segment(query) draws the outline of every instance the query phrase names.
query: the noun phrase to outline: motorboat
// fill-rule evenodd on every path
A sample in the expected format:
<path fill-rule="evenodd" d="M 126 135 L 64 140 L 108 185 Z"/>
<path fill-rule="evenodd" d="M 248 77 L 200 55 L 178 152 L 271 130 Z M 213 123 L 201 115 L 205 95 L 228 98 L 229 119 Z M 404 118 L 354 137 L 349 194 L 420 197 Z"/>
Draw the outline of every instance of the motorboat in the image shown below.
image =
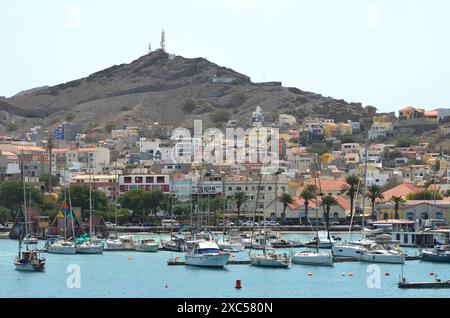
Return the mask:
<path fill-rule="evenodd" d="M 114 239 L 110 239 L 106 240 L 105 245 L 105 251 L 134 251 L 135 249 L 134 242 L 131 236 L 119 236 L 118 238 Z"/>
<path fill-rule="evenodd" d="M 165 241 L 161 241 L 162 248 L 161 249 L 163 250 L 177 252 L 184 252 L 188 250 L 188 243 L 184 237 L 180 235 L 177 236 L 173 235 L 171 239 L 172 240 Z"/>
<path fill-rule="evenodd" d="M 290 266 L 291 262 L 291 258 L 287 253 L 279 254 L 276 253 L 272 251 L 267 251 L 267 252 L 260 254 L 255 254 L 250 257 L 250 264 L 255 266 L 268 267 L 283 268 L 287 268 Z"/>
<path fill-rule="evenodd" d="M 386 247 L 380 244 L 375 243 L 370 246 L 368 250 L 364 251 L 361 256 L 361 260 L 366 262 L 381 263 L 404 264 L 406 257 L 405 253 L 399 249 L 391 248 L 390 246 Z"/>
<path fill-rule="evenodd" d="M 303 252 L 295 253 L 292 257 L 292 263 L 296 264 L 309 265 L 334 266 L 333 265 L 334 261 L 333 260 L 333 255 L 330 253 L 321 253 L 318 251 L 301 251 Z"/>
<path fill-rule="evenodd" d="M 160 244 L 153 239 L 144 239 L 146 240 L 141 240 L 133 245 L 136 251 L 141 252 L 157 252 Z"/>
<path fill-rule="evenodd" d="M 361 259 L 362 254 L 367 251 L 368 251 L 368 247 L 374 242 L 368 242 L 366 243 L 362 241 L 358 242 L 346 242 L 334 244 L 332 248 L 332 252 L 335 257 L 353 258 L 360 259 Z"/>
<path fill-rule="evenodd" d="M 21 271 L 44 271 L 45 267 L 46 259 L 43 257 L 41 257 L 41 251 L 35 250 L 27 251 L 23 251 L 19 250 L 19 255 L 15 259 L 14 263 L 15 265 L 15 269 Z"/>
<path fill-rule="evenodd" d="M 209 241 L 199 241 L 194 244 L 193 249 L 185 255 L 185 264 L 190 266 L 211 267 L 216 267 L 223 268 L 229 260 L 230 256 L 229 252 L 222 252 L 217 244 L 213 242 Z"/>

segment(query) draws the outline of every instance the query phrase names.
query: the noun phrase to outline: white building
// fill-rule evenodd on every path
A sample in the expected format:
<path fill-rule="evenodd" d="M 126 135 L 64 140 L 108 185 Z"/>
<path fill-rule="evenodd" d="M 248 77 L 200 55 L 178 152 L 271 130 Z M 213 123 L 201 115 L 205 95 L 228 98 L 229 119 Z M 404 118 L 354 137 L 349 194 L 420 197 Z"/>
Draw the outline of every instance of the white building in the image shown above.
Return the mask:
<path fill-rule="evenodd" d="M 252 112 L 252 126 L 255 127 L 261 127 L 263 126 L 264 118 L 261 107 L 259 106 L 257 106 L 255 111 Z"/>
<path fill-rule="evenodd" d="M 294 125 L 296 123 L 296 119 L 295 116 L 287 114 L 280 114 L 279 117 L 279 122 L 280 126 L 287 125 Z"/>

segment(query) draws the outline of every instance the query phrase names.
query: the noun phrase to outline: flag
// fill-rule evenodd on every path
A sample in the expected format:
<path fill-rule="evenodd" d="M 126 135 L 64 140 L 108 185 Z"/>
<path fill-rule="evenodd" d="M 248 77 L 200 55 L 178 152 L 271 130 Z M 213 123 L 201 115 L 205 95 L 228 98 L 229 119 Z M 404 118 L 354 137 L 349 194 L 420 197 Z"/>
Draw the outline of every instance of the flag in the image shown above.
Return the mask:
<path fill-rule="evenodd" d="M 70 205 L 66 199 L 61 209 L 61 211 L 64 217 L 71 217 L 72 215 L 71 209 Z"/>

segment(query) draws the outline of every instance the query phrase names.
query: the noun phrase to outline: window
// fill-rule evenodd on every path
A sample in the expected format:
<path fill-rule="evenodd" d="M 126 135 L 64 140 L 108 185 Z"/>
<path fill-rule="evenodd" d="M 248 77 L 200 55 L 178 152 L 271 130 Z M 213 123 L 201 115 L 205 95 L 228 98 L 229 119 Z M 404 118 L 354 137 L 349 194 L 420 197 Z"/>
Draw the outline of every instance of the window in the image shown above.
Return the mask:
<path fill-rule="evenodd" d="M 442 212 L 436 212 L 436 219 L 444 219 L 443 214 Z"/>
<path fill-rule="evenodd" d="M 272 186 L 268 186 L 268 190 L 271 191 L 272 190 Z"/>
<path fill-rule="evenodd" d="M 146 183 L 154 183 L 154 177 L 152 176 L 148 177 L 150 176 L 146 177 Z"/>
<path fill-rule="evenodd" d="M 139 176 L 137 177 L 135 177 L 135 183 L 143 183 L 143 177 Z"/>
<path fill-rule="evenodd" d="M 164 183 L 165 181 L 165 180 L 164 176 L 158 176 L 157 179 L 157 183 Z"/>
<path fill-rule="evenodd" d="M 132 183 L 132 178 L 130 177 L 124 177 L 124 183 Z"/>

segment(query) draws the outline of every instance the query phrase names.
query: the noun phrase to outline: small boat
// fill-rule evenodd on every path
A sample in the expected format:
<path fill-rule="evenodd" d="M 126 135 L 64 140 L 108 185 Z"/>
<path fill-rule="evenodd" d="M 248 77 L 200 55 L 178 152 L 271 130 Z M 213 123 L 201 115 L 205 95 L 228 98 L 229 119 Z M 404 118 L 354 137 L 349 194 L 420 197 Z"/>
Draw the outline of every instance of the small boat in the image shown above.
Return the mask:
<path fill-rule="evenodd" d="M 141 252 L 157 252 L 159 247 L 159 244 L 153 239 L 147 239 L 145 240 L 140 240 L 138 243 L 134 244 L 134 247 L 136 251 Z"/>
<path fill-rule="evenodd" d="M 438 246 L 430 250 L 424 250 L 421 252 L 422 260 L 425 261 L 441 263 L 450 263 L 450 251 L 448 247 L 449 246 Z"/>
<path fill-rule="evenodd" d="M 279 240 L 274 240 L 270 241 L 271 247 L 274 248 L 293 248 L 302 247 L 303 245 L 302 243 L 294 241 L 292 241 L 284 239 L 277 239 Z"/>
<path fill-rule="evenodd" d="M 120 236 L 116 239 L 110 239 L 106 240 L 105 245 L 105 251 L 134 251 L 135 249 L 135 245 L 133 239 L 129 236 Z"/>
<path fill-rule="evenodd" d="M 220 251 L 219 247 L 216 243 L 208 241 L 200 241 L 195 243 L 193 249 L 185 255 L 185 264 L 190 266 L 211 267 L 219 267 L 223 268 L 226 264 L 230 257 L 230 253 Z"/>
<path fill-rule="evenodd" d="M 103 245 L 99 243 L 89 242 L 84 242 L 79 245 L 76 246 L 76 253 L 79 254 L 102 254 L 103 252 Z"/>
<path fill-rule="evenodd" d="M 321 253 L 317 251 L 302 251 L 304 252 L 295 253 L 292 257 L 292 263 L 296 264 L 307 265 L 333 266 L 334 261 L 333 260 L 333 255 L 330 253 Z"/>
<path fill-rule="evenodd" d="M 46 245 L 46 249 L 47 253 L 54 254 L 65 254 L 72 255 L 76 253 L 77 249 L 76 245 L 72 242 L 70 242 L 63 240 L 57 240 L 52 243 L 48 245 Z"/>
<path fill-rule="evenodd" d="M 220 249 L 224 251 L 231 252 L 239 252 L 244 250 L 245 248 L 244 243 L 235 241 L 237 242 L 230 241 L 232 242 L 226 241 L 222 241 L 224 242 L 219 242 L 217 243 Z"/>
<path fill-rule="evenodd" d="M 44 271 L 46 259 L 40 256 L 41 251 L 35 250 L 29 251 L 19 251 L 19 255 L 16 257 L 14 262 L 16 270 L 23 271 Z"/>
<path fill-rule="evenodd" d="M 287 253 L 281 254 L 274 253 L 273 251 L 268 251 L 262 254 L 255 254 L 250 257 L 250 264 L 255 266 L 268 267 L 283 268 L 287 268 L 289 267 L 291 263 L 291 259 L 289 255 Z"/>
<path fill-rule="evenodd" d="M 317 237 L 313 238 L 314 239 L 305 244 L 305 246 L 312 246 L 316 247 L 317 246 L 320 248 L 332 248 L 335 241 L 333 237 L 332 237 L 329 239 L 328 239 L 326 231 L 319 231 Z"/>

